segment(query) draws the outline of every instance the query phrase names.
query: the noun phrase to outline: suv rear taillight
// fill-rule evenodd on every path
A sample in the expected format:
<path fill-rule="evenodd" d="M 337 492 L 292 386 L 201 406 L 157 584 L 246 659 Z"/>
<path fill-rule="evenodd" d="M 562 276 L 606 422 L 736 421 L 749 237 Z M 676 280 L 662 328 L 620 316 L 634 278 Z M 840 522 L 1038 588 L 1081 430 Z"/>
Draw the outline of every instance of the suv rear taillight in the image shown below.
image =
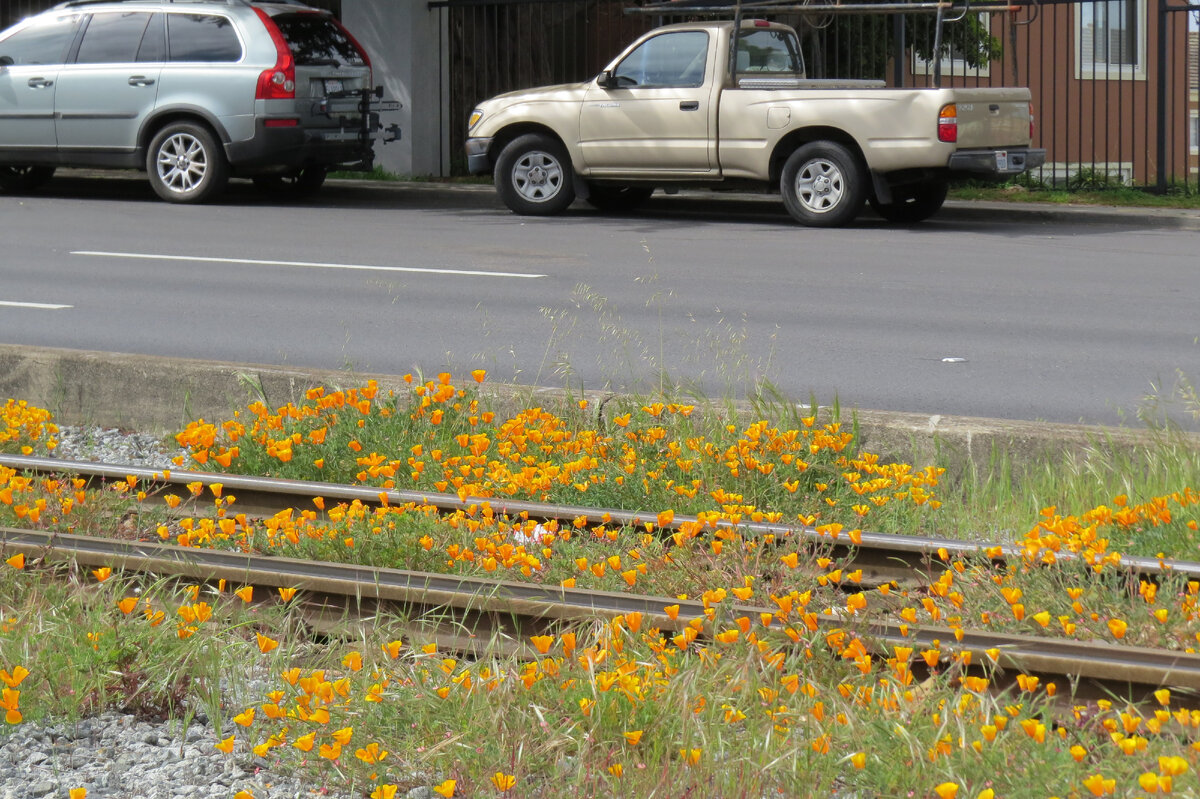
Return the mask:
<path fill-rule="evenodd" d="M 262 72 L 259 78 L 256 91 L 256 99 L 270 100 L 275 99 L 295 99 L 295 62 L 290 50 L 278 27 L 262 9 L 254 8 L 256 13 L 264 24 L 277 50 L 277 60 L 273 67 Z"/>
<path fill-rule="evenodd" d="M 940 109 L 937 128 L 937 134 L 939 142 L 953 143 L 957 141 L 957 113 L 955 104 L 948 104 Z"/>

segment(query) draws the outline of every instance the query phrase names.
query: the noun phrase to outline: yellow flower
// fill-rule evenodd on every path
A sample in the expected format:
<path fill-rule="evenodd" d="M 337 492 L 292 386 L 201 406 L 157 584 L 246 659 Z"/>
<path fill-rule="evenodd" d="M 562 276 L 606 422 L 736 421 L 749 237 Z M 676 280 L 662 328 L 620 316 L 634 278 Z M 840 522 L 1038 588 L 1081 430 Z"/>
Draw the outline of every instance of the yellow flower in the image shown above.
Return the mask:
<path fill-rule="evenodd" d="M 381 784 L 369 795 L 371 799 L 394 799 L 398 789 L 398 786 L 394 784 Z"/>
<path fill-rule="evenodd" d="M 261 652 L 265 654 L 275 649 L 278 645 L 278 641 L 258 633 L 257 636 L 257 643 Z"/>
<path fill-rule="evenodd" d="M 861 770 L 865 768 L 866 758 L 866 753 L 861 751 L 855 753 L 850 756 L 850 760 L 855 769 Z"/>
<path fill-rule="evenodd" d="M 1114 618 L 1108 620 L 1107 625 L 1114 638 L 1120 639 L 1125 636 L 1127 628 L 1127 623 L 1123 620 Z"/>
<path fill-rule="evenodd" d="M 19 570 L 24 568 L 25 564 L 25 557 L 24 553 L 19 553 L 4 561 L 11 567 Z"/>
<path fill-rule="evenodd" d="M 449 799 L 454 796 L 456 785 L 456 781 L 452 779 L 448 779 L 433 788 L 433 791 L 446 799 Z"/>
<path fill-rule="evenodd" d="M 254 799 L 254 794 L 246 790 L 242 790 L 235 794 L 234 799 Z"/>
<path fill-rule="evenodd" d="M 232 718 L 236 723 L 242 726 L 249 726 L 253 721 L 255 714 L 254 708 L 249 708 Z"/>
<path fill-rule="evenodd" d="M 251 602 L 253 597 L 253 586 L 244 586 L 233 593 L 245 603 Z"/>
<path fill-rule="evenodd" d="M 83 786 L 78 788 L 73 788 L 69 790 L 69 799 L 86 799 L 87 793 L 87 789 Z"/>
<path fill-rule="evenodd" d="M 354 672 L 360 671 L 363 667 L 363 663 L 361 654 L 357 652 L 349 652 L 342 660 L 342 665 Z"/>
<path fill-rule="evenodd" d="M 227 754 L 231 752 L 234 746 L 235 740 L 235 736 L 232 735 L 214 744 L 214 747 L 220 751 Z"/>
<path fill-rule="evenodd" d="M 310 752 L 315 744 L 316 732 L 311 732 L 296 739 L 293 743 L 293 747 L 305 752 Z"/>
<path fill-rule="evenodd" d="M 102 582 L 110 578 L 113 570 L 109 567 L 103 567 L 93 570 L 93 574 L 98 581 Z"/>
<path fill-rule="evenodd" d="M 958 784 L 950 782 L 945 782 L 935 787 L 934 791 L 940 799 L 955 799 L 959 790 Z"/>
<path fill-rule="evenodd" d="M 353 734 L 353 727 L 347 727 L 335 731 L 331 733 L 332 738 L 340 745 L 343 746 L 349 744 Z"/>
<path fill-rule="evenodd" d="M 0 681 L 2 681 L 10 687 L 15 689 L 30 673 L 25 667 L 18 665 L 13 670 L 11 674 L 6 670 L 0 668 Z"/>
<path fill-rule="evenodd" d="M 624 731 L 623 735 L 628 744 L 632 746 L 637 746 L 643 735 L 643 730 Z"/>
<path fill-rule="evenodd" d="M 512 788 L 516 783 L 516 779 L 515 775 L 508 775 L 498 771 L 491 777 L 491 781 L 498 791 L 502 792 L 506 792 Z"/>
<path fill-rule="evenodd" d="M 295 596 L 297 589 L 293 587 L 281 587 L 277 589 L 280 597 L 285 602 L 290 601 Z"/>
<path fill-rule="evenodd" d="M 482 369 L 476 369 L 471 372 L 472 378 L 478 383 L 482 383 L 486 376 L 486 370 Z"/>
<path fill-rule="evenodd" d="M 616 763 L 608 767 L 608 772 L 615 777 L 620 778 L 623 774 L 623 765 L 620 763 Z"/>

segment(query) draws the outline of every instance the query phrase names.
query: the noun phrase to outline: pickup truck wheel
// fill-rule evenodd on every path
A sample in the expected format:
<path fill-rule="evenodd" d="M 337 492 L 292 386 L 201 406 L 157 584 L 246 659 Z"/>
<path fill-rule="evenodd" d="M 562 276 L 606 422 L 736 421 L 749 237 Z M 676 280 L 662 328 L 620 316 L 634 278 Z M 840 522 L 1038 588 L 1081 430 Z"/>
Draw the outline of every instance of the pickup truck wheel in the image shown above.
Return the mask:
<path fill-rule="evenodd" d="M 625 186 L 616 186 L 592 184 L 589 188 L 589 195 L 585 200 L 595 208 L 601 211 L 613 213 L 629 212 L 635 210 L 650 198 L 654 191 L 653 187 Z"/>
<path fill-rule="evenodd" d="M 929 218 L 941 208 L 947 196 L 948 184 L 944 181 L 929 181 L 894 193 L 894 202 L 885 204 L 879 202 L 873 197 L 869 199 L 873 210 L 885 220 L 900 224 L 915 224 Z"/>
<path fill-rule="evenodd" d="M 801 146 L 786 160 L 782 173 L 780 186 L 785 206 L 794 219 L 804 225 L 818 227 L 833 227 L 847 224 L 859 214 L 866 199 L 866 179 L 858 158 L 845 147 L 834 142 L 818 141 Z"/>
<path fill-rule="evenodd" d="M 185 203 L 200 203 L 212 198 L 223 190 L 229 178 L 229 167 L 221 147 L 206 127 L 188 122 L 178 122 L 165 126 L 152 140 L 147 155 L 147 169 L 151 185 L 159 197 L 170 202 Z"/>
<path fill-rule="evenodd" d="M 523 215 L 552 215 L 564 211 L 575 199 L 572 168 L 565 152 L 558 142 L 544 134 L 526 134 L 515 139 L 503 149 L 496 163 L 494 181 L 500 198 L 510 210 Z"/>
<path fill-rule="evenodd" d="M 11 192 L 23 192 L 35 189 L 47 182 L 54 174 L 56 168 L 47 166 L 0 166 L 0 191 Z"/>

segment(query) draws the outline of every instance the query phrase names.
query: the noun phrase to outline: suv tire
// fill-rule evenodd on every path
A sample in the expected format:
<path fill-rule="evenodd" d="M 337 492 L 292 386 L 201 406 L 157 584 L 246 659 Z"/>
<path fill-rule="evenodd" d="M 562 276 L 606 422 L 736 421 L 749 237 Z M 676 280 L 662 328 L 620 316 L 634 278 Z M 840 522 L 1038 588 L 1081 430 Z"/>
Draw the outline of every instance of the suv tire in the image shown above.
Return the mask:
<path fill-rule="evenodd" d="M 498 194 L 505 205 L 516 213 L 524 215 L 553 215 L 564 211 L 575 200 L 574 175 L 570 160 L 561 144 L 556 140 L 543 134 L 527 134 L 518 137 L 504 147 L 496 163 L 494 179 Z"/>
<path fill-rule="evenodd" d="M 327 171 L 324 167 L 307 167 L 284 174 L 255 175 L 252 180 L 256 188 L 262 192 L 277 197 L 310 197 L 318 193 L 326 179 Z"/>
<path fill-rule="evenodd" d="M 56 168 L 48 166 L 0 166 L 0 191 L 20 193 L 36 189 L 48 181 L 54 174 Z"/>
<path fill-rule="evenodd" d="M 867 198 L 865 171 L 855 154 L 842 145 L 832 141 L 815 141 L 798 148 L 786 161 L 782 171 L 780 186 L 785 206 L 794 219 L 804 225 L 815 227 L 835 227 L 849 223 L 860 213 Z"/>
<path fill-rule="evenodd" d="M 176 122 L 166 126 L 155 135 L 151 142 L 147 155 L 147 169 L 151 185 L 160 198 L 171 202 L 186 203 L 201 203 L 213 198 L 223 190 L 229 178 L 229 166 L 222 150 L 212 133 L 204 126 L 190 122 Z"/>

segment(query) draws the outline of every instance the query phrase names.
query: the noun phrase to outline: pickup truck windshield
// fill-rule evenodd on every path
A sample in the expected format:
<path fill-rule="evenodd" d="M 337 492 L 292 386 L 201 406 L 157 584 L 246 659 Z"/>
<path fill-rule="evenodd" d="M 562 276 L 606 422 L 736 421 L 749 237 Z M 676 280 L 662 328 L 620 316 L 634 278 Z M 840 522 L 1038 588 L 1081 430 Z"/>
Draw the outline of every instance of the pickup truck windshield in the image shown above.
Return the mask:
<path fill-rule="evenodd" d="M 736 66 L 738 75 L 754 73 L 785 74 L 802 78 L 804 74 L 803 62 L 795 35 L 789 31 L 774 29 L 757 29 L 742 32 L 738 39 Z"/>

